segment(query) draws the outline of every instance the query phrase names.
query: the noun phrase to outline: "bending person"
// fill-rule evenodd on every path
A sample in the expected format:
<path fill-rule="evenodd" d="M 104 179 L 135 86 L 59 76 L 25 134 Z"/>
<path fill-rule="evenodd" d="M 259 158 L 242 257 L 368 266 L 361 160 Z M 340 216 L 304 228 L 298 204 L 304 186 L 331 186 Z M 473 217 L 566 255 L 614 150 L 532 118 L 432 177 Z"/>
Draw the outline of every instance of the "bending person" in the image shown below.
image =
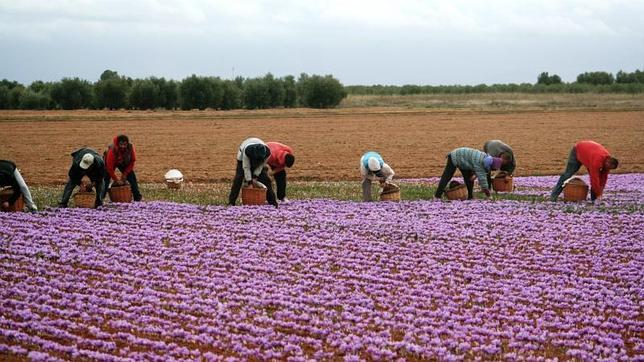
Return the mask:
<path fill-rule="evenodd" d="M 591 188 L 591 200 L 594 201 L 599 198 L 601 198 L 607 182 L 607 178 L 610 171 L 617 168 L 619 163 L 617 159 L 611 156 L 608 150 L 600 144 L 589 140 L 585 140 L 576 143 L 570 151 L 565 170 L 561 175 L 550 196 L 551 201 L 557 201 L 558 197 L 563 190 L 563 185 L 566 180 L 570 178 L 584 165 L 588 170 L 590 176 Z"/>
<path fill-rule="evenodd" d="M 0 187 L 7 186 L 11 186 L 13 193 L 11 197 L 0 205 L 3 210 L 7 209 L 22 195 L 25 204 L 28 210 L 33 212 L 37 211 L 37 207 L 34 202 L 29 189 L 14 162 L 6 160 L 0 160 Z"/>
<path fill-rule="evenodd" d="M 371 190 L 372 181 L 378 181 L 383 188 L 386 183 L 390 182 L 395 174 L 393 170 L 389 165 L 385 163 L 381 155 L 373 151 L 364 153 L 360 160 L 360 172 L 362 176 L 362 198 L 364 202 L 372 201 Z"/>
<path fill-rule="evenodd" d="M 272 205 L 278 207 L 274 191 L 273 191 L 270 179 L 267 174 L 266 162 L 270 156 L 270 149 L 260 138 L 248 138 L 242 142 L 237 153 L 237 164 L 236 171 L 230 191 L 228 205 L 235 205 L 243 183 L 251 186 L 254 182 L 259 181 L 267 187 L 267 201 Z"/>
<path fill-rule="evenodd" d="M 95 150 L 88 148 L 80 148 L 72 153 L 72 164 L 68 172 L 68 181 L 63 192 L 59 207 L 67 207 L 70 198 L 74 188 L 80 185 L 82 178 L 86 176 L 95 184 L 96 192 L 96 197 L 94 207 L 102 206 L 102 197 L 104 186 L 104 181 L 106 174 L 105 164 L 102 158 Z"/>

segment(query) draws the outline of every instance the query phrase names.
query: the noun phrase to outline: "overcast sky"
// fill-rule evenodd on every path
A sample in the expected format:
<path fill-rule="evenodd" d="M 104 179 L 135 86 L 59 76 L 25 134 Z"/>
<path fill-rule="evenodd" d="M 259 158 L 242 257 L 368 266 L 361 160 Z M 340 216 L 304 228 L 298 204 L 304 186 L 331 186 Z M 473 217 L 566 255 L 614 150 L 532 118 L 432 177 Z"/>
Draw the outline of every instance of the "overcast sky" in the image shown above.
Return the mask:
<path fill-rule="evenodd" d="M 156 76 L 180 80 L 192 74 L 218 76 L 229 79 L 234 76 L 257 77 L 270 72 L 276 76 L 308 74 L 331 74 L 346 85 L 361 84 L 478 84 L 536 82 L 537 75 L 544 71 L 560 75 L 564 81 L 572 81 L 583 71 L 631 71 L 644 68 L 644 0 L 623 1 L 603 0 L 485 0 L 475 1 L 441 0 L 356 1 L 350 0 L 311 1 L 268 0 L 264 1 L 148 0 L 103 1 L 87 0 L 0 0 L 0 77 L 28 84 L 35 80 L 51 81 L 77 76 L 94 82 L 106 68 L 134 78 Z"/>

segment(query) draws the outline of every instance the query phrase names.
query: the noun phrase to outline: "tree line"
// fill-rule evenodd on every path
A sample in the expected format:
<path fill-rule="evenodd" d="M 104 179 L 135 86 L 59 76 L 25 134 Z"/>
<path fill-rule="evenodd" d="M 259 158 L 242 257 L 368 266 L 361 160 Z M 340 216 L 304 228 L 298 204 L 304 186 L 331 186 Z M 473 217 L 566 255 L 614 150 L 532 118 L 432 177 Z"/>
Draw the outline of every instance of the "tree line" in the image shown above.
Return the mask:
<path fill-rule="evenodd" d="M 49 82 L 35 81 L 26 87 L 18 82 L 3 79 L 0 83 L 0 109 L 137 109 L 141 110 L 162 109 L 203 110 L 207 108 L 224 110 L 237 109 L 259 109 L 283 107 L 289 108 L 294 107 L 329 108 L 336 107 L 347 95 L 343 85 L 331 75 L 321 76 L 302 73 L 297 80 L 291 75 L 278 78 L 269 73 L 262 77 L 252 78 L 237 77 L 233 80 L 225 80 L 218 77 L 192 75 L 180 81 L 154 77 L 135 79 L 120 75 L 116 71 L 105 70 L 101 75 L 99 80 L 93 83 L 79 78 L 65 78 L 57 82 Z"/>
<path fill-rule="evenodd" d="M 644 93 L 644 71 L 637 70 L 631 73 L 625 72 L 620 70 L 614 77 L 612 73 L 604 72 L 586 72 L 578 75 L 575 82 L 566 83 L 561 80 L 560 76 L 543 72 L 538 75 L 536 83 L 505 84 L 453 85 L 441 85 L 437 86 L 423 85 L 405 85 L 401 86 L 379 85 L 361 86 L 363 85 L 346 86 L 347 93 L 357 95 L 405 95 L 428 94 L 457 94 L 480 93 L 628 93 L 633 94 Z"/>
<path fill-rule="evenodd" d="M 261 109 L 282 107 L 289 108 L 295 107 L 328 108 L 336 107 L 348 94 L 361 95 L 405 95 L 428 94 L 507 93 L 626 93 L 635 94 L 644 93 L 644 71 L 625 72 L 621 70 L 615 74 L 598 71 L 579 74 L 574 82 L 564 83 L 558 75 L 543 72 L 538 75 L 536 83 L 460 85 L 405 85 L 401 86 L 385 85 L 360 85 L 344 86 L 331 75 L 322 76 L 303 73 L 297 79 L 290 75 L 278 78 L 269 73 L 262 77 L 252 78 L 237 77 L 231 81 L 217 77 L 192 75 L 180 81 L 154 77 L 135 79 L 120 75 L 116 71 L 105 70 L 94 83 L 78 78 L 65 78 L 57 82 L 34 81 L 28 86 L 4 79 L 0 83 L 0 109 L 134 109 L 143 110 L 156 109 L 183 110 L 200 109 Z"/>

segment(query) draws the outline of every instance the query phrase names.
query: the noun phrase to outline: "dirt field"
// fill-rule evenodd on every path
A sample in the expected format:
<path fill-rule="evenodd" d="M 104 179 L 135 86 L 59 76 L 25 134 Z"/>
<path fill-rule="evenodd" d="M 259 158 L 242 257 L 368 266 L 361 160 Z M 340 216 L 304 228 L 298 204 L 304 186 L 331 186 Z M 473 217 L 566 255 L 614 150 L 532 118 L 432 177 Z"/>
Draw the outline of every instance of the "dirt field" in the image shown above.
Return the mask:
<path fill-rule="evenodd" d="M 126 132 L 136 148 L 138 161 L 135 169 L 142 182 L 161 182 L 164 174 L 170 168 L 180 168 L 188 181 L 201 182 L 229 180 L 234 173 L 236 151 L 240 142 L 253 135 L 267 141 L 278 141 L 291 145 L 296 153 L 296 164 L 289 172 L 289 178 L 301 180 L 358 180 L 358 159 L 367 150 L 378 150 L 397 173 L 397 177 L 412 178 L 440 175 L 444 166 L 446 153 L 459 146 L 481 148 L 485 140 L 499 138 L 513 146 L 518 162 L 516 175 L 540 175 L 561 173 L 571 146 L 579 139 L 593 139 L 605 145 L 620 161 L 619 172 L 644 172 L 644 156 L 641 151 L 644 144 L 644 111 L 539 111 L 506 113 L 385 108 L 359 108 L 331 110 L 206 111 L 183 112 L 35 111 L 0 111 L 0 159 L 15 160 L 29 184 L 64 183 L 71 160 L 69 153 L 79 146 L 87 145 L 102 152 L 117 133 Z"/>

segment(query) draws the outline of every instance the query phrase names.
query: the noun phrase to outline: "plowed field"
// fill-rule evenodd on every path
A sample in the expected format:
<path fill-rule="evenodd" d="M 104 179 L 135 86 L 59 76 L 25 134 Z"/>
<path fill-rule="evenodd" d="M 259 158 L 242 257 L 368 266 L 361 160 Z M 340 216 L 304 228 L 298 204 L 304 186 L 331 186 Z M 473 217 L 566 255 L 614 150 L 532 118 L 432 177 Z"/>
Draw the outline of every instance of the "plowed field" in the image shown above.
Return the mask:
<path fill-rule="evenodd" d="M 40 112 L 0 111 L 0 159 L 15 160 L 29 184 L 64 183 L 71 160 L 70 154 L 75 148 L 86 145 L 102 152 L 117 133 L 126 132 L 137 149 L 137 175 L 142 182 L 160 182 L 167 169 L 178 168 L 183 172 L 187 181 L 202 182 L 229 180 L 234 173 L 236 150 L 241 141 L 253 135 L 267 141 L 279 141 L 292 146 L 296 153 L 296 164 L 289 172 L 290 179 L 309 180 L 358 179 L 357 161 L 364 151 L 373 150 L 379 151 L 400 177 L 410 178 L 436 176 L 443 171 L 445 154 L 454 148 L 462 146 L 481 148 L 485 140 L 496 138 L 501 139 L 513 146 L 518 162 L 516 175 L 540 175 L 561 173 L 571 146 L 579 139 L 593 139 L 605 145 L 620 161 L 619 172 L 644 172 L 644 156 L 641 151 L 644 137 L 644 111 L 607 112 L 577 111 L 500 113 L 481 112 L 363 108 L 334 110 L 302 110 L 171 112 L 46 111 Z"/>

